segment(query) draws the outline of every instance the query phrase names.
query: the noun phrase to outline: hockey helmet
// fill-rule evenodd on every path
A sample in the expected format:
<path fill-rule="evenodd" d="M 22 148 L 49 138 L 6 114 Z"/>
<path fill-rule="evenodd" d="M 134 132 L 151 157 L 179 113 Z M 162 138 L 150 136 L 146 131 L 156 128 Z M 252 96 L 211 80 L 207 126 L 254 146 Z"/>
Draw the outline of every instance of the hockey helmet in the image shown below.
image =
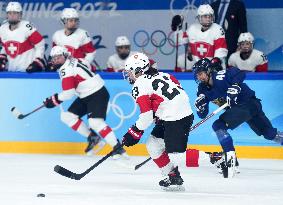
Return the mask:
<path fill-rule="evenodd" d="M 22 12 L 22 7 L 20 3 L 18 2 L 9 2 L 7 6 L 6 7 L 6 12 Z"/>
<path fill-rule="evenodd" d="M 126 60 L 125 64 L 125 68 L 123 72 L 125 78 L 132 84 L 137 79 L 136 75 L 139 74 L 143 74 L 147 71 L 149 70 L 150 65 L 148 57 L 145 54 L 141 53 L 137 53 L 132 55 Z"/>
<path fill-rule="evenodd" d="M 121 36 L 117 37 L 117 38 L 115 42 L 115 46 L 117 47 L 122 46 L 130 46 L 131 44 L 127 37 L 125 36 Z"/>
<path fill-rule="evenodd" d="M 66 19 L 70 19 L 72 18 L 79 19 L 79 15 L 77 11 L 73 8 L 66 8 L 62 11 L 61 18 L 62 21 Z"/>
<path fill-rule="evenodd" d="M 55 46 L 51 49 L 50 56 L 52 58 L 56 56 L 62 55 L 66 57 L 68 57 L 70 54 L 67 49 L 67 48 L 60 46 Z"/>
<path fill-rule="evenodd" d="M 200 82 L 198 79 L 198 75 L 200 72 L 204 72 L 208 75 L 210 75 L 211 71 L 211 61 L 209 59 L 205 58 L 203 59 L 202 59 L 198 61 L 194 64 L 192 68 L 194 75 L 195 80 L 197 83 L 201 83 Z"/>
<path fill-rule="evenodd" d="M 203 4 L 202 6 L 201 4 L 197 10 L 197 16 L 200 24 L 205 27 L 209 27 L 214 21 L 214 11 L 210 5 L 208 4 Z M 203 16 L 211 16 L 211 19 L 203 19 Z"/>
<path fill-rule="evenodd" d="M 238 44 L 242 42 L 246 42 L 245 41 L 249 42 L 253 44 L 254 43 L 254 39 L 253 35 L 249 32 L 245 32 L 247 33 L 241 33 L 238 39 Z"/>

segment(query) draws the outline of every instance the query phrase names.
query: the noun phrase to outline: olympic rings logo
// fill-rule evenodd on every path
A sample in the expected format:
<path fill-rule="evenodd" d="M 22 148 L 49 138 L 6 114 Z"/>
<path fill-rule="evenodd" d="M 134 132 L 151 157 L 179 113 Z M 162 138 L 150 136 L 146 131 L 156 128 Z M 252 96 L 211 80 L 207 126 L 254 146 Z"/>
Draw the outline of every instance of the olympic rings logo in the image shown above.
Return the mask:
<path fill-rule="evenodd" d="M 174 32 L 170 31 L 167 35 L 164 31 L 160 30 L 157 30 L 153 31 L 150 35 L 147 31 L 143 30 L 138 30 L 134 35 L 133 40 L 135 45 L 138 47 L 142 48 L 142 50 L 146 55 L 151 56 L 155 54 L 159 51 L 164 55 L 170 55 L 174 53 L 176 48 L 176 44 L 174 38 Z M 153 49 L 151 51 L 147 48 L 150 47 Z M 167 51 L 165 50 L 167 47 Z M 169 46 L 169 51 L 168 49 Z"/>
<path fill-rule="evenodd" d="M 115 114 L 114 115 L 118 117 L 119 118 L 119 122 L 118 123 L 115 127 L 113 125 L 111 129 L 116 130 L 120 128 L 125 120 L 130 118 L 133 117 L 136 112 L 137 108 L 137 105 L 134 100 L 131 94 L 127 92 L 121 92 L 117 94 L 116 94 L 113 99 L 112 102 L 109 102 L 107 112 L 107 116 L 110 111 L 111 111 Z M 128 114 L 126 114 L 123 110 L 118 104 L 117 100 L 122 97 L 125 96 L 131 99 L 127 100 L 126 108 L 130 107 L 132 107 L 128 105 L 132 102 L 133 106 L 133 110 Z"/>

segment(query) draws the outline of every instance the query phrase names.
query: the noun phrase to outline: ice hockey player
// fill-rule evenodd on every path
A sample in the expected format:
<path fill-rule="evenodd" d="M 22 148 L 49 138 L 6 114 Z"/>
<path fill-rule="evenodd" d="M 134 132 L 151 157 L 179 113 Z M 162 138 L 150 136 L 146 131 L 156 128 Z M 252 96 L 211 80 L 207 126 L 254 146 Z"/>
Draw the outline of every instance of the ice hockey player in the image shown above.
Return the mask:
<path fill-rule="evenodd" d="M 52 108 L 69 99 L 76 95 L 79 97 L 72 103 L 67 112 L 61 112 L 61 120 L 68 126 L 82 135 L 88 138 L 89 146 L 87 147 L 86 152 L 100 141 L 100 137 L 90 130 L 81 119 L 85 115 L 87 115 L 90 128 L 100 135 L 105 141 L 115 149 L 116 147 L 120 147 L 114 154 L 118 156 L 122 155 L 126 156 L 125 150 L 121 146 L 114 133 L 110 127 L 105 123 L 106 114 L 109 98 L 109 94 L 106 88 L 105 88 L 103 79 L 97 74 L 90 71 L 90 66 L 87 61 L 79 60 L 72 57 L 65 47 L 55 46 L 51 50 L 50 55 L 52 59 L 52 63 L 55 69 L 58 70 L 62 84 L 63 91 L 59 94 L 55 94 L 45 100 L 44 103 L 47 108 Z"/>
<path fill-rule="evenodd" d="M 250 89 L 246 83 L 244 83 L 245 77 L 245 73 L 235 67 L 232 67 L 226 70 L 221 70 L 217 72 L 211 69 L 211 64 L 210 60 L 205 58 L 206 59 L 199 60 L 193 67 L 195 79 L 198 84 L 197 98 L 195 102 L 195 105 L 197 109 L 197 113 L 200 118 L 204 118 L 209 112 L 209 102 L 216 101 L 225 103 L 227 101 L 229 108 L 213 123 L 212 127 L 226 155 L 226 166 L 228 167 L 229 177 L 233 176 L 235 172 L 236 159 L 235 150 L 232 138 L 227 130 L 230 129 L 234 129 L 244 122 L 246 122 L 255 133 L 260 136 L 263 135 L 265 139 L 274 141 L 282 145 L 283 143 L 283 133 L 274 128 L 262 109 L 261 100 L 257 98 L 254 91 Z"/>
<path fill-rule="evenodd" d="M 108 58 L 106 71 L 111 72 L 122 72 L 125 66 L 125 62 L 129 56 L 133 55 L 134 54 L 138 52 L 134 51 L 131 51 L 131 44 L 127 37 L 125 36 L 118 36 L 115 42 L 116 53 L 112 55 Z"/>
<path fill-rule="evenodd" d="M 258 50 L 253 48 L 254 46 L 254 38 L 252 34 L 248 32 L 246 33 L 241 33 L 238 39 L 238 42 L 239 50 L 232 54 L 229 59 L 228 62 L 228 66 L 231 67 L 236 67 L 242 70 L 254 72 L 267 72 L 268 70 L 268 61 L 266 55 L 262 52 Z"/>
<path fill-rule="evenodd" d="M 204 58 L 212 59 L 214 57 L 218 57 L 222 62 L 222 66 L 226 67 L 225 66 L 227 54 L 228 52 L 225 37 L 225 33 L 222 27 L 215 23 L 214 22 L 214 12 L 210 5 L 206 4 L 198 6 L 200 7 L 197 10 L 197 16 L 199 23 L 192 24 L 185 32 L 181 31 L 177 31 L 179 38 L 179 44 L 189 44 L 190 49 L 193 60 L 196 62 L 201 59 Z M 171 26 L 173 31 L 181 28 L 182 20 L 183 19 L 179 14 L 173 17 Z"/>
<path fill-rule="evenodd" d="M 154 115 L 157 122 L 151 133 L 151 135 L 146 143 L 147 149 L 154 162 L 161 170 L 163 175 L 167 176 L 165 179 L 160 181 L 159 184 L 164 190 L 184 190 L 183 181 L 177 166 L 174 163 L 174 158 L 178 158 L 179 154 L 186 152 L 189 131 L 193 121 L 193 114 L 189 102 L 189 98 L 177 80 L 171 75 L 158 71 L 150 66 L 148 57 L 142 53 L 138 53 L 129 57 L 125 64 L 124 74 L 131 84 L 133 84 L 132 95 L 139 107 L 141 112 L 137 121 L 128 131 L 123 138 L 123 145 L 128 146 L 132 146 L 138 143 L 144 132 L 154 121 Z"/>
<path fill-rule="evenodd" d="M 6 70 L 10 71 L 14 71 L 27 72 L 29 73 L 41 71 L 45 68 L 44 53 L 44 40 L 41 34 L 37 30 L 33 24 L 28 21 L 22 19 L 22 14 L 23 12 L 21 4 L 18 2 L 9 2 L 6 8 L 7 17 L 7 21 L 1 25 L 0 30 L 0 43 L 2 48 L 0 52 L 0 71 Z"/>
<path fill-rule="evenodd" d="M 57 31 L 53 34 L 52 41 L 53 41 L 52 46 L 56 46 L 57 45 L 66 47 L 73 57 L 80 59 L 83 59 L 87 61 L 92 65 L 92 63 L 94 59 L 96 51 L 93 45 L 92 40 L 86 30 L 79 28 L 79 15 L 77 11 L 73 8 L 65 8 L 62 12 L 60 19 L 65 28 Z M 52 63 L 50 69 L 52 70 Z M 92 68 L 93 70 L 93 65 Z"/>

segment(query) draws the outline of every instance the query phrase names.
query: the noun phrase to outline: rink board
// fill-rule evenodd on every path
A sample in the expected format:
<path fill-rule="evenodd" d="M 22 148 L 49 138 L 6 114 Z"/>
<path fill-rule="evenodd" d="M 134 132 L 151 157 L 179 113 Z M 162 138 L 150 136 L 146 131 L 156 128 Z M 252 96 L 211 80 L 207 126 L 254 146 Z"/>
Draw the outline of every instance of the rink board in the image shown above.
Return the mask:
<path fill-rule="evenodd" d="M 15 119 L 11 114 L 10 109 L 15 105 L 24 114 L 29 112 L 41 104 L 45 98 L 55 93 L 61 91 L 60 81 L 56 73 L 25 74 L 21 73 L 0 73 L 0 85 L 2 89 L 2 95 L 0 103 L 0 152 L 7 153 L 31 153 L 82 154 L 85 147 L 86 139 L 74 132 L 60 121 L 60 108 L 49 109 L 43 109 L 22 120 Z M 139 111 L 130 95 L 131 87 L 127 82 L 123 80 L 120 73 L 116 74 L 100 73 L 106 82 L 106 86 L 110 93 L 110 100 L 107 118 L 107 122 L 113 129 L 117 137 L 121 139 L 123 135 L 138 117 Z M 276 128 L 283 131 L 283 111 L 282 107 L 283 97 L 283 74 L 278 72 L 265 74 L 249 74 L 247 77 L 247 84 L 256 91 L 258 98 L 262 99 L 263 108 L 266 114 Z M 281 147 L 254 134 L 245 123 L 231 133 L 238 151 L 239 157 L 264 158 L 270 158 L 283 159 L 283 152 Z M 197 147 L 209 151 L 220 148 L 218 147 L 219 143 L 211 128 L 212 123 L 217 119 L 217 115 L 200 127 L 193 131 L 190 135 L 188 144 L 192 147 Z M 196 97 L 196 92 L 197 86 L 191 73 L 185 74 L 175 74 L 189 95 L 192 105 Z M 150 133 L 148 129 L 145 133 L 139 145 L 129 150 L 129 153 L 133 155 L 146 155 L 145 142 Z M 63 103 L 63 109 L 67 109 L 71 101 Z M 196 115 L 195 109 L 193 108 L 196 123 L 200 120 Z M 216 106 L 210 105 L 210 112 L 216 109 Z M 103 151 L 105 154 L 108 150 Z"/>

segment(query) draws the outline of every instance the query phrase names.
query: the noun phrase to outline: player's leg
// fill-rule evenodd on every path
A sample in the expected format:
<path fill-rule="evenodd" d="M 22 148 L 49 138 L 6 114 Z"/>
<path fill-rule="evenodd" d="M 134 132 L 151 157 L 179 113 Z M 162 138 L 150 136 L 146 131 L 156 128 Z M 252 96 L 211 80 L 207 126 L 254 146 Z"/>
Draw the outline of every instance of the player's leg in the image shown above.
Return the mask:
<path fill-rule="evenodd" d="M 279 144 L 283 145 L 283 133 L 278 131 L 277 129 L 273 127 L 270 121 L 266 116 L 262 109 L 262 108 L 261 104 L 259 100 L 255 100 L 254 102 L 254 106 L 256 111 L 256 113 L 253 117 L 253 118 L 248 121 L 247 122 L 251 128 L 256 134 L 260 136 L 263 135 L 265 139 L 270 140 L 272 140 Z"/>
<path fill-rule="evenodd" d="M 61 121 L 74 130 L 87 138 L 88 144 L 87 148 L 85 150 L 86 153 L 90 151 L 92 148 L 100 142 L 100 138 L 96 133 L 89 129 L 81 119 L 82 116 L 86 114 L 86 107 L 82 101 L 78 98 L 71 104 L 67 112 L 61 112 Z"/>
<path fill-rule="evenodd" d="M 109 94 L 106 88 L 104 87 L 98 91 L 91 95 L 83 99 L 85 103 L 86 105 L 87 103 L 87 110 L 89 121 L 89 126 L 96 132 L 111 146 L 115 149 L 117 150 L 113 155 L 117 155 L 113 158 L 117 158 L 119 154 L 120 155 L 127 157 L 126 152 L 115 135 L 113 131 L 110 127 L 105 121 L 106 117 L 107 109 L 109 98 Z M 121 147 L 120 149 L 116 149 L 117 147 Z"/>
<path fill-rule="evenodd" d="M 183 180 L 178 169 L 178 165 L 180 164 L 179 159 L 185 153 L 187 146 L 189 131 L 193 121 L 193 115 L 190 115 L 180 120 L 174 121 L 165 121 L 164 124 L 164 135 L 165 149 L 168 154 L 170 159 L 174 165 L 174 167 L 170 172 L 165 179 L 160 181 L 160 186 L 166 189 L 172 190 L 178 189 L 182 190 L 185 188 L 181 185 L 183 184 Z"/>

